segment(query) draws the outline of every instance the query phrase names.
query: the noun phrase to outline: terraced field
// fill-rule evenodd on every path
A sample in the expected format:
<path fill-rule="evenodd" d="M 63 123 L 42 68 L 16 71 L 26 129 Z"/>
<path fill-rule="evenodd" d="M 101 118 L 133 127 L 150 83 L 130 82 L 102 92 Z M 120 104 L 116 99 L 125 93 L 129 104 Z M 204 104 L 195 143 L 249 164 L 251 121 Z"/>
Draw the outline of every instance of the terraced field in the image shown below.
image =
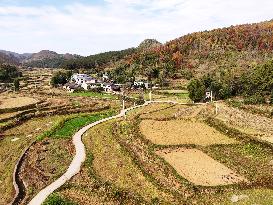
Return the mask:
<path fill-rule="evenodd" d="M 145 107 L 130 111 L 127 117 L 98 125 L 88 131 L 83 138 L 87 153 L 87 158 L 79 173 L 63 186 L 50 196 L 44 204 L 88 204 L 210 204 L 270 204 L 273 196 L 273 147 L 271 143 L 262 139 L 256 132 L 262 131 L 264 136 L 271 135 L 271 127 L 254 124 L 252 119 L 254 114 L 237 108 L 232 108 L 226 105 L 221 105 L 217 116 L 212 105 L 184 105 L 165 103 L 153 103 Z M 20 168 L 19 176 L 26 186 L 25 195 L 21 204 L 26 204 L 37 192 L 60 176 L 66 169 L 75 153 L 70 138 L 80 127 L 114 113 L 107 111 L 108 114 L 74 114 L 54 116 L 53 110 L 57 113 L 62 111 L 61 105 L 75 112 L 83 106 L 86 110 L 90 97 L 86 96 L 71 100 L 54 98 L 47 101 L 45 106 L 41 106 L 41 112 L 53 112 L 49 117 L 26 121 L 22 124 L 6 130 L 3 138 L 0 142 L 6 147 L 1 154 L 2 167 L 1 190 L 8 190 L 1 199 L 3 203 L 10 201 L 13 195 L 12 182 L 12 174 L 16 161 L 25 148 L 31 144 L 34 140 L 38 140 L 28 151 Z M 256 119 L 270 124 L 271 119 L 263 115 L 255 114 Z M 89 107 L 106 109 L 105 104 L 97 102 Z M 253 129 L 254 133 L 241 127 L 245 122 Z M 13 117 L 16 112 L 12 112 L 2 118 Z M 16 154 L 12 147 L 17 147 L 21 152 Z M 233 116 L 239 119 L 237 124 L 233 123 Z M 108 107 L 118 108 L 109 102 Z M 243 113 L 244 118 L 238 118 Z M 61 106 L 52 106 L 54 103 Z M 3 159 L 8 156 L 7 160 Z"/>
<path fill-rule="evenodd" d="M 77 204 L 214 204 L 271 204 L 273 194 L 272 185 L 273 159 L 273 149 L 271 144 L 263 143 L 256 141 L 250 136 L 231 126 L 226 126 L 213 114 L 210 105 L 198 106 L 175 105 L 157 103 L 130 112 L 126 119 L 112 121 L 90 129 L 84 137 L 84 141 L 88 154 L 88 158 L 79 174 L 63 187 L 51 196 L 45 204 L 49 204 L 53 201 Z"/>

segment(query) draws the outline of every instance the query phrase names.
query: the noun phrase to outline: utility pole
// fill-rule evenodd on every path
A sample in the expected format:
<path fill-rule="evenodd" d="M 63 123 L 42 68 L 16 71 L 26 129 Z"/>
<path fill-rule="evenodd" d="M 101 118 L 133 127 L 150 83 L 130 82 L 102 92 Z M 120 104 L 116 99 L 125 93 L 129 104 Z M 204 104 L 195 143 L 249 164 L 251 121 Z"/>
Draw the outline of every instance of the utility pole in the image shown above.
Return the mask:
<path fill-rule="evenodd" d="M 215 110 L 216 116 L 218 113 L 218 105 L 216 101 L 215 103 Z"/>
<path fill-rule="evenodd" d="M 149 100 L 152 101 L 152 90 L 150 88 L 149 96 Z"/>

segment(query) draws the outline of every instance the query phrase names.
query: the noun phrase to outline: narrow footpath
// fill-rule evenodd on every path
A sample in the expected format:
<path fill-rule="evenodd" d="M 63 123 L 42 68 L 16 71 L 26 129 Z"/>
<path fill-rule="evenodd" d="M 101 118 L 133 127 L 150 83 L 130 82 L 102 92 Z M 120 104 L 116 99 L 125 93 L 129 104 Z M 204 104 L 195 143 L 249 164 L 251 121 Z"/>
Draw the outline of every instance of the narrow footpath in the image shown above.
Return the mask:
<path fill-rule="evenodd" d="M 59 178 L 51 184 L 39 192 L 29 203 L 29 205 L 39 205 L 43 203 L 49 195 L 59 188 L 72 178 L 75 175 L 80 172 L 81 166 L 83 162 L 84 162 L 86 158 L 86 154 L 84 145 L 82 141 L 82 137 L 85 132 L 91 128 L 99 124 L 110 120 L 119 118 L 125 116 L 128 111 L 138 108 L 146 106 L 152 102 L 148 101 L 150 102 L 146 102 L 142 105 L 132 107 L 121 111 L 121 113 L 115 116 L 109 117 L 90 124 L 84 127 L 77 132 L 73 137 L 73 143 L 75 147 L 76 153 L 69 167 L 65 173 Z"/>

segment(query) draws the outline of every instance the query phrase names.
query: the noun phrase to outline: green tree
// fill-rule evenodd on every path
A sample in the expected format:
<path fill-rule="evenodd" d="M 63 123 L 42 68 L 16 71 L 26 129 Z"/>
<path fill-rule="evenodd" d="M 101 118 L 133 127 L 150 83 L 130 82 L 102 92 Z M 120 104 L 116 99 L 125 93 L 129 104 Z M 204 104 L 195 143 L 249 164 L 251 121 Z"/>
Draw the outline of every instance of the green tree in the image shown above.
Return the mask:
<path fill-rule="evenodd" d="M 203 99 L 205 95 L 205 91 L 206 89 L 204 83 L 198 79 L 195 79 L 191 80 L 187 88 L 188 88 L 189 93 L 189 97 L 195 102 L 199 102 Z"/>
<path fill-rule="evenodd" d="M 58 72 L 56 73 L 55 73 L 51 79 L 51 85 L 55 87 L 58 85 L 63 85 L 68 82 L 68 79 L 70 78 L 68 78 L 70 74 L 67 72 Z"/>

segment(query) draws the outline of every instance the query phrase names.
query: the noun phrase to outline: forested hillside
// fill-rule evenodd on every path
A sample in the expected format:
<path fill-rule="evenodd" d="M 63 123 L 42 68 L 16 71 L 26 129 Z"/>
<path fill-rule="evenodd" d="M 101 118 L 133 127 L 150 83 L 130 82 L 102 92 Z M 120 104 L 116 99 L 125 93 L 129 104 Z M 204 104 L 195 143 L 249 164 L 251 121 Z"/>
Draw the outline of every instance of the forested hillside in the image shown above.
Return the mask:
<path fill-rule="evenodd" d="M 106 67 L 119 61 L 123 59 L 127 56 L 130 55 L 136 51 L 136 49 L 134 48 L 129 48 L 129 49 L 118 51 L 112 51 L 89 56 L 76 59 L 72 59 L 64 62 L 61 66 L 63 68 L 71 70 L 80 69 L 87 69 L 92 71 L 93 72 L 97 72 L 102 70 Z"/>
<path fill-rule="evenodd" d="M 273 21 L 269 21 L 267 22 L 253 24 L 249 24 L 220 29 L 216 29 L 211 31 L 198 32 L 186 35 L 166 43 L 165 45 L 138 52 L 131 56 L 127 60 L 127 67 L 134 67 L 136 71 L 140 74 L 146 75 L 152 72 L 156 69 L 160 71 L 159 73 L 165 77 L 175 78 L 182 77 L 201 76 L 214 70 L 232 69 L 240 71 L 243 71 L 257 64 L 262 63 L 272 58 L 273 42 Z"/>

